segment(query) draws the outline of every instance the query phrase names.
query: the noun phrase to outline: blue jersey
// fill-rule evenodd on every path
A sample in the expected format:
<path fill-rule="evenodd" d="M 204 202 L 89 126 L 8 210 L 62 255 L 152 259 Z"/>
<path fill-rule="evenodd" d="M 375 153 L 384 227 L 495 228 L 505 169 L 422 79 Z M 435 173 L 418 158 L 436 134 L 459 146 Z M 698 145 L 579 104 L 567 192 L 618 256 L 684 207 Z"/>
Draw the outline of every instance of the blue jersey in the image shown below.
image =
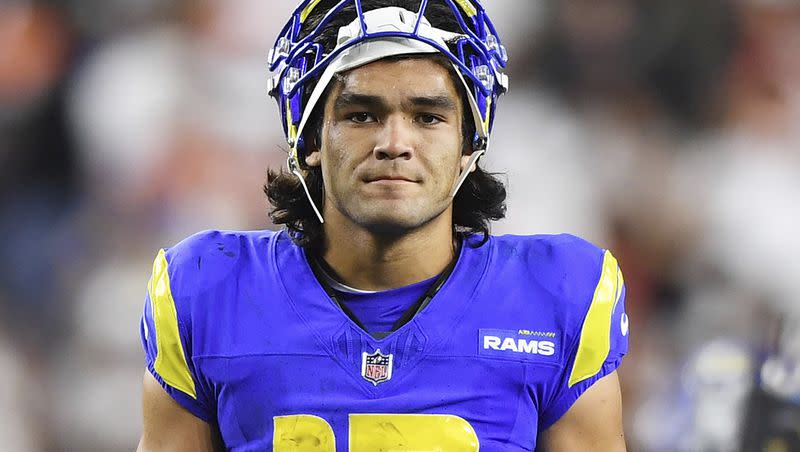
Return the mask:
<path fill-rule="evenodd" d="M 377 340 L 359 328 L 329 297 L 314 275 L 303 249 L 294 244 L 285 232 L 208 232 L 200 233 L 158 254 L 149 285 L 141 329 L 148 369 L 179 404 L 198 417 L 217 426 L 229 451 L 406 451 L 435 450 L 458 451 L 533 451 L 538 433 L 555 423 L 593 382 L 617 369 L 627 349 L 628 321 L 624 309 L 624 284 L 614 256 L 574 236 L 493 237 L 479 248 L 475 237 L 466 239 L 452 273 L 430 303 L 409 322 L 383 339 Z"/>

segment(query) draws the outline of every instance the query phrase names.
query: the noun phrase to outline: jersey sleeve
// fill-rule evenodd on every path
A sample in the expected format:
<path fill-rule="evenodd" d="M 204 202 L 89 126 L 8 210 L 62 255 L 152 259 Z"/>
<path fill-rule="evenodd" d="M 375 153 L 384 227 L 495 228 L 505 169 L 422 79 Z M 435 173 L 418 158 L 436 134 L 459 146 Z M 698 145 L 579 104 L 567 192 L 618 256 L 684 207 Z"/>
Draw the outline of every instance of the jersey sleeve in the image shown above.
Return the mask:
<path fill-rule="evenodd" d="M 588 308 L 584 308 L 585 314 L 581 316 L 582 322 L 574 326 L 578 332 L 573 342 L 569 360 L 551 400 L 540 415 L 540 430 L 545 430 L 561 418 L 585 391 L 597 381 L 617 369 L 628 349 L 629 322 L 625 309 L 625 299 L 626 291 L 622 273 L 614 256 L 608 251 L 604 251 L 601 268 Z"/>
<path fill-rule="evenodd" d="M 180 279 L 174 276 L 182 271 L 175 258 L 170 262 L 170 253 L 162 249 L 156 257 L 146 296 L 140 330 L 141 338 L 145 354 L 146 367 L 169 395 L 184 408 L 202 420 L 211 423 L 213 419 L 211 404 L 203 388 L 202 381 L 197 374 L 192 357 L 192 329 L 190 308 L 191 297 L 181 295 Z"/>

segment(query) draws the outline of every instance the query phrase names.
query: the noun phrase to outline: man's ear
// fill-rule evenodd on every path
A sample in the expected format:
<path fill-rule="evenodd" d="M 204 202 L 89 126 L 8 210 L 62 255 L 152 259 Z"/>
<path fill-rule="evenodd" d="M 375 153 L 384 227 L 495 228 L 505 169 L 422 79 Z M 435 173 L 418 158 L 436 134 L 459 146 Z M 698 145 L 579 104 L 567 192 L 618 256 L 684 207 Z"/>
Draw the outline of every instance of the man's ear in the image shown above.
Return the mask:
<path fill-rule="evenodd" d="M 321 164 L 321 151 L 314 149 L 309 152 L 304 159 L 307 166 L 310 167 L 319 167 Z"/>
<path fill-rule="evenodd" d="M 462 154 L 460 162 L 460 172 L 464 172 L 472 156 L 472 155 L 471 151 L 469 154 Z M 470 167 L 469 171 L 470 173 L 475 171 L 477 168 L 477 164 L 473 164 L 471 169 Z"/>

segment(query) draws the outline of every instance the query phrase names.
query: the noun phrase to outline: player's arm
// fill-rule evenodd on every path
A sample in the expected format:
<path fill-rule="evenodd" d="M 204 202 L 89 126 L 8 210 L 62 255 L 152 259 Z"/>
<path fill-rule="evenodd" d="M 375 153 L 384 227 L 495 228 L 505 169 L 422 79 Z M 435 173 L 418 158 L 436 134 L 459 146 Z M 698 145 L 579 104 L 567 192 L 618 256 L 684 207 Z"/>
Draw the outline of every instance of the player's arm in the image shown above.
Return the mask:
<path fill-rule="evenodd" d="M 583 393 L 564 415 L 554 424 L 542 433 L 542 444 L 546 452 L 565 452 L 589 450 L 600 452 L 618 452 L 626 450 L 622 421 L 621 394 L 617 372 L 613 372 L 597 381 Z"/>
<path fill-rule="evenodd" d="M 213 451 L 218 437 L 213 403 L 199 382 L 191 353 L 191 337 L 194 332 L 190 309 L 194 299 L 191 291 L 186 290 L 185 279 L 195 280 L 202 279 L 202 275 L 187 272 L 186 259 L 193 259 L 192 248 L 193 242 L 184 242 L 169 250 L 160 250 L 155 258 L 146 296 L 140 326 L 140 332 L 147 366 L 143 379 L 143 429 L 138 450 L 142 452 L 180 451 Z"/>
<path fill-rule="evenodd" d="M 206 422 L 198 418 L 182 407 L 168 394 L 150 373 L 147 369 L 144 373 L 143 386 L 143 432 L 136 452 L 212 452 L 219 449 L 219 442 L 213 428 Z"/>
<path fill-rule="evenodd" d="M 564 368 L 565 372 L 558 381 L 556 394 L 540 418 L 541 431 L 539 444 L 547 452 L 584 451 L 614 452 L 626 450 L 622 424 L 621 391 L 616 370 L 619 366 L 628 349 L 629 322 L 625 309 L 625 299 L 626 291 L 623 277 L 616 260 L 610 252 L 604 251 L 602 255 L 602 265 L 597 279 L 585 279 L 596 271 L 584 269 L 574 274 L 576 293 L 572 301 L 576 301 L 574 314 L 584 312 L 582 316 L 572 316 L 571 331 L 579 332 L 572 339 L 575 348 L 571 351 L 572 361 Z M 589 306 L 584 306 L 582 300 L 590 300 Z"/>

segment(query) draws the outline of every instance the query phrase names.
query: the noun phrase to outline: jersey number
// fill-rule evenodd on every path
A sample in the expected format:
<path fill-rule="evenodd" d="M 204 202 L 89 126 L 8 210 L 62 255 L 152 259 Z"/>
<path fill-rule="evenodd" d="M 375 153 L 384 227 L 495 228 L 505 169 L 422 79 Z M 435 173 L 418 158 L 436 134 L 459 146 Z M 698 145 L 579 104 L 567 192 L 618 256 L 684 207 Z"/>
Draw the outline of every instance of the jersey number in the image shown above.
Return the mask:
<path fill-rule="evenodd" d="M 349 419 L 349 451 L 354 452 L 369 452 L 381 450 L 389 450 L 397 452 L 410 451 L 427 451 L 478 452 L 479 442 L 475 431 L 467 421 L 457 416 L 449 415 L 405 414 L 350 414 Z M 311 415 L 275 416 L 273 444 L 273 452 L 336 452 L 336 442 L 333 430 L 327 421 L 319 417 Z"/>

